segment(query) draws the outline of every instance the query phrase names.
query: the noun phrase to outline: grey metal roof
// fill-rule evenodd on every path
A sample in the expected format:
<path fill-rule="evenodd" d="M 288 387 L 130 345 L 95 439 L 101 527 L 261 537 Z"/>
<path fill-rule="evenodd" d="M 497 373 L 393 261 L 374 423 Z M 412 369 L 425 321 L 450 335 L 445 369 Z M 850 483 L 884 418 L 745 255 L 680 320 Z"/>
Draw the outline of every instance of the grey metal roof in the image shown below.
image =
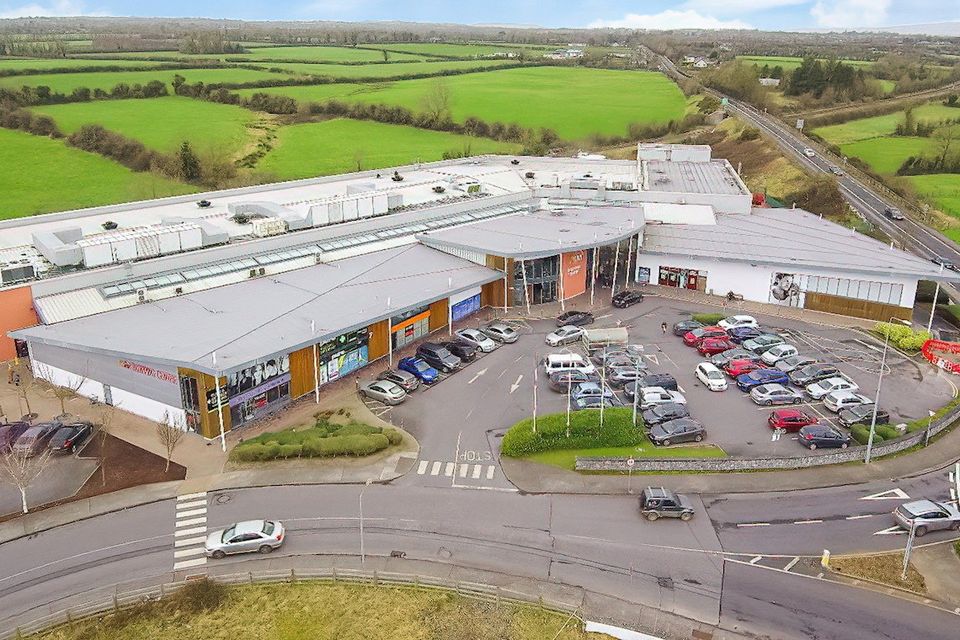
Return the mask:
<path fill-rule="evenodd" d="M 754 209 L 752 214 L 717 215 L 717 225 L 701 225 L 649 224 L 645 227 L 642 251 L 646 253 L 694 256 L 795 268 L 804 267 L 844 272 L 873 273 L 889 276 L 905 276 L 923 279 L 960 280 L 960 275 L 949 271 L 941 271 L 937 265 L 800 209 Z"/>
<path fill-rule="evenodd" d="M 429 248 L 414 244 L 199 292 L 55 324 L 38 326 L 10 333 L 19 339 L 176 366 L 184 366 L 214 374 L 231 372 L 265 357 L 296 350 L 503 277 L 499 272 Z M 315 334 L 311 334 L 311 321 L 315 321 Z"/>
<path fill-rule="evenodd" d="M 560 211 L 538 211 L 507 216 L 434 232 L 418 235 L 417 239 L 424 244 L 439 248 L 459 248 L 492 255 L 521 259 L 531 259 L 571 251 L 608 245 L 641 233 L 644 226 L 643 207 L 604 206 L 606 207 L 570 208 Z"/>
<path fill-rule="evenodd" d="M 742 195 L 748 193 L 727 162 L 723 160 L 714 160 L 707 162 L 668 161 L 650 160 L 645 162 L 647 181 L 643 188 L 650 191 L 667 192 L 675 192 L 703 194 Z"/>

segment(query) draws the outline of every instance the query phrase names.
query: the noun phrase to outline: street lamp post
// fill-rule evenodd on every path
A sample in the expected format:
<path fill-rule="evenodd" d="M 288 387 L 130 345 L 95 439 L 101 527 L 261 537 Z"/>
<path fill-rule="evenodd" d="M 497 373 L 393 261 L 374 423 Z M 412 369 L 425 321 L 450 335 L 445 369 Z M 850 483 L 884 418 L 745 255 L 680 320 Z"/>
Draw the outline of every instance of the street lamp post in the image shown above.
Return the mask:
<path fill-rule="evenodd" d="M 362 500 L 365 489 L 373 482 L 369 479 L 365 483 L 364 487 L 361 488 L 359 495 L 359 531 L 360 547 L 361 565 L 365 562 L 364 528 L 363 504 Z"/>
<path fill-rule="evenodd" d="M 885 333 L 884 349 L 883 349 L 878 380 L 878 389 L 875 397 L 866 452 L 864 460 L 865 464 L 869 464 L 871 460 L 872 449 L 876 426 L 877 415 L 879 407 L 880 395 L 886 364 L 886 360 L 889 344 L 890 332 L 889 328 Z M 891 316 L 890 323 L 898 322 L 908 326 L 912 326 L 912 322 Z"/>

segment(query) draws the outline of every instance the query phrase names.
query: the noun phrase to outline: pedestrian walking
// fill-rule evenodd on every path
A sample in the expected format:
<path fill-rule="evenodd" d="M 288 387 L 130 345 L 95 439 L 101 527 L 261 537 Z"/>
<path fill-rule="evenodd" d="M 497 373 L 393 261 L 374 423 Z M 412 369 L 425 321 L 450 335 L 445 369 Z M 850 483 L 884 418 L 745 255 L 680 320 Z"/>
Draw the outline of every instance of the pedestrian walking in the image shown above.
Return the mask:
<path fill-rule="evenodd" d="M 357 376 L 355 378 L 355 383 L 356 391 L 359 392 L 360 390 L 361 385 L 360 378 L 361 377 Z"/>
<path fill-rule="evenodd" d="M 667 324 L 666 322 L 662 322 L 661 325 L 661 330 L 664 335 L 667 333 Z"/>

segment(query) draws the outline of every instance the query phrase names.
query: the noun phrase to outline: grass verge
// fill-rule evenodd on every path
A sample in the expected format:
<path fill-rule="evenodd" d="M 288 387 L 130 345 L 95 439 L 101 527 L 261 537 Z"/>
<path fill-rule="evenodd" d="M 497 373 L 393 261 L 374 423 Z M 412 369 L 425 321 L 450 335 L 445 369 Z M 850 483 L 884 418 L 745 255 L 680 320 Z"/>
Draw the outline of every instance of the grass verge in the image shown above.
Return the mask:
<path fill-rule="evenodd" d="M 904 555 L 901 551 L 896 553 L 860 556 L 842 556 L 831 559 L 830 566 L 836 572 L 849 577 L 865 579 L 887 585 L 920 593 L 926 593 L 926 586 L 923 576 L 911 564 L 908 568 L 906 580 L 901 580 L 903 560 Z"/>
<path fill-rule="evenodd" d="M 693 458 L 726 457 L 725 451 L 714 445 L 690 446 L 656 447 L 648 442 L 644 445 L 640 445 L 632 447 L 610 447 L 560 450 L 537 453 L 526 457 L 525 459 L 569 470 L 574 470 L 577 457 L 596 457 L 649 458 Z"/>

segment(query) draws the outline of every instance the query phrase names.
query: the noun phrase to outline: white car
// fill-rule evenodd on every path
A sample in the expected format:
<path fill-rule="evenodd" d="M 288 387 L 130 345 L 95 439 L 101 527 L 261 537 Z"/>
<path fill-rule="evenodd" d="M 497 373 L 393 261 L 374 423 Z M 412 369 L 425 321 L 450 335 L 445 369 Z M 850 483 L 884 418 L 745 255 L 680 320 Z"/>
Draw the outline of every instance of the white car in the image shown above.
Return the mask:
<path fill-rule="evenodd" d="M 484 353 L 490 353 L 498 347 L 498 343 L 492 339 L 480 330 L 467 328 L 456 331 L 455 333 L 458 339 L 468 344 L 477 348 Z"/>
<path fill-rule="evenodd" d="M 729 330 L 734 328 L 749 327 L 758 327 L 758 322 L 754 317 L 747 315 L 735 315 L 722 319 L 716 324 L 725 330 Z"/>
<path fill-rule="evenodd" d="M 695 372 L 698 379 L 711 391 L 722 391 L 726 390 L 728 385 L 726 377 L 718 368 L 711 363 L 704 362 L 697 365 Z"/>
<path fill-rule="evenodd" d="M 805 389 L 806 394 L 815 400 L 819 400 L 828 394 L 837 391 L 849 391 L 854 392 L 859 391 L 859 387 L 852 381 L 844 377 L 833 377 L 808 385 Z"/>
<path fill-rule="evenodd" d="M 806 148 L 802 151 L 807 157 L 812 158 L 816 157 L 816 155 L 815 151 L 811 148 Z"/>
<path fill-rule="evenodd" d="M 548 334 L 545 338 L 545 344 L 555 347 L 577 341 L 581 339 L 585 330 L 580 327 L 572 325 L 565 325 Z"/>
<path fill-rule="evenodd" d="M 798 355 L 798 351 L 795 346 L 788 344 L 782 344 L 773 347 L 762 354 L 761 358 L 764 363 L 771 366 L 775 365 L 776 363 L 785 358 Z"/>
<path fill-rule="evenodd" d="M 639 409 L 644 411 L 658 404 L 671 403 L 686 404 L 686 398 L 679 392 L 665 389 L 661 387 L 642 387 L 638 399 L 639 405 Z"/>
<path fill-rule="evenodd" d="M 835 413 L 839 413 L 841 410 L 861 405 L 873 404 L 873 400 L 862 394 L 851 391 L 836 391 L 829 393 L 823 397 L 823 401 L 826 408 Z"/>

